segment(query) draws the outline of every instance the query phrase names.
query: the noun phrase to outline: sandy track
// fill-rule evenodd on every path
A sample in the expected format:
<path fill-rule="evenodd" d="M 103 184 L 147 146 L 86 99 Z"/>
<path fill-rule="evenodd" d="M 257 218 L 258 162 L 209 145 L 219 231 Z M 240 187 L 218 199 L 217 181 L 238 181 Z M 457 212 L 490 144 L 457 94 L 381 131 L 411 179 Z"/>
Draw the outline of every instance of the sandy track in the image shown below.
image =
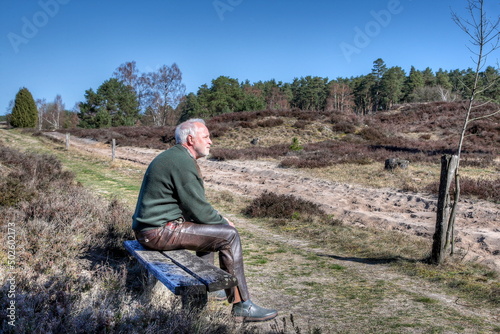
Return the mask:
<path fill-rule="evenodd" d="M 206 183 L 216 188 L 254 197 L 267 190 L 280 194 L 290 194 L 318 204 L 329 214 L 333 214 L 345 223 L 401 231 L 431 238 L 435 227 L 437 199 L 421 194 L 396 192 L 392 189 L 376 189 L 332 182 L 319 179 L 301 176 L 300 172 L 279 168 L 273 163 L 261 161 L 239 161 L 217 162 L 204 160 L 200 163 Z M 476 257 L 493 268 L 500 271 L 500 206 L 484 201 L 463 200 L 460 204 L 456 222 L 456 247 L 468 250 L 468 257 Z"/>
<path fill-rule="evenodd" d="M 236 194 L 254 197 L 265 191 L 271 191 L 280 194 L 290 194 L 321 205 L 323 210 L 346 223 L 385 229 L 391 229 L 431 238 L 434 230 L 437 199 L 423 194 L 397 192 L 392 189 L 378 189 L 363 187 L 358 185 L 342 184 L 304 176 L 300 171 L 289 169 L 278 168 L 276 164 L 266 161 L 232 161 L 216 162 L 200 158 L 199 162 L 207 187 L 219 190 L 225 190 Z M 500 205 L 484 201 L 474 200 L 462 200 L 459 206 L 456 222 L 456 247 L 466 250 L 467 258 L 474 258 L 500 272 Z M 116 158 L 147 164 L 161 151 L 151 149 L 128 147 L 118 147 L 115 154 Z M 109 146 L 88 140 L 72 137 L 70 146 L 107 156 L 112 156 Z M 65 135 L 53 132 L 45 135 L 63 141 Z"/>

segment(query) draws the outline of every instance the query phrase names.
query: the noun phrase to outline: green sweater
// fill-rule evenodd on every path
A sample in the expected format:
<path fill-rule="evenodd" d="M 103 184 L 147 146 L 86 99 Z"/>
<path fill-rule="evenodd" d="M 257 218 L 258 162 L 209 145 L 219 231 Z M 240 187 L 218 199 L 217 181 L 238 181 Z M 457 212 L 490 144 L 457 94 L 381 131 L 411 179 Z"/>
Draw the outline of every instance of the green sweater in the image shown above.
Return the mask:
<path fill-rule="evenodd" d="M 182 145 L 178 144 L 158 155 L 151 163 L 145 173 L 133 219 L 132 229 L 137 230 L 149 229 L 160 227 L 170 221 L 183 217 L 188 221 L 204 224 L 227 224 L 227 222 L 206 200 L 203 182 L 198 172 L 196 161 Z"/>

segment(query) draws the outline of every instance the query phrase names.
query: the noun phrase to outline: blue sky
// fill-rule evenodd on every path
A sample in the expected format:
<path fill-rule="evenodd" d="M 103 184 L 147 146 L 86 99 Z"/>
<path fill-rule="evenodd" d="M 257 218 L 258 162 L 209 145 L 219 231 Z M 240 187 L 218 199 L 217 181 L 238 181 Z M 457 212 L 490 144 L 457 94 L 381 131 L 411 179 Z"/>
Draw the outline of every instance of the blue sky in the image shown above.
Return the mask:
<path fill-rule="evenodd" d="M 136 61 L 140 73 L 154 71 L 161 66 L 177 63 L 183 74 L 183 80 L 188 92 L 196 92 L 200 86 L 222 75 L 252 82 L 274 80 L 286 82 L 308 75 L 334 78 L 357 76 L 370 73 L 376 58 L 382 58 L 388 67 L 399 66 L 408 73 L 412 65 L 420 70 L 430 67 L 433 71 L 463 69 L 475 66 L 467 48 L 468 38 L 451 19 L 451 10 L 466 18 L 466 0 L 330 0 L 312 1 L 280 0 L 145 0 L 139 1 L 93 0 L 2 0 L 0 15 L 0 115 L 6 114 L 9 103 L 21 87 L 29 88 L 35 99 L 44 98 L 51 102 L 59 93 L 68 110 L 84 98 L 85 89 L 97 89 L 123 62 Z M 496 18 L 500 13 L 500 4 L 495 0 L 486 0 L 488 16 Z M 489 57 L 489 64 L 495 66 L 500 56 L 498 52 Z"/>

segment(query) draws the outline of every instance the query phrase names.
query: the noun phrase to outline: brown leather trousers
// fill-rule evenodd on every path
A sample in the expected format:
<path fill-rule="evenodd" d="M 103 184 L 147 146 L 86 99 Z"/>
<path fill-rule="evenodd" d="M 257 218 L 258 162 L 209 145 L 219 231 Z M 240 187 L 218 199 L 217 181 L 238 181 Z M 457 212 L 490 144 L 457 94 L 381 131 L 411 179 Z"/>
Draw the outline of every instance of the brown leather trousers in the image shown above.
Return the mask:
<path fill-rule="evenodd" d="M 238 231 L 234 227 L 223 224 L 198 224 L 191 222 L 184 222 L 180 219 L 168 223 L 162 227 L 145 231 L 135 231 L 136 238 L 143 245 L 148 248 L 158 250 L 166 250 L 185 249 L 195 251 L 197 255 L 201 257 L 206 261 L 213 263 L 213 252 L 218 252 L 220 268 L 237 277 L 238 283 L 237 287 L 241 298 L 244 302 L 250 298 L 244 273 L 241 243 Z M 231 304 L 235 298 L 235 287 L 225 290 Z"/>

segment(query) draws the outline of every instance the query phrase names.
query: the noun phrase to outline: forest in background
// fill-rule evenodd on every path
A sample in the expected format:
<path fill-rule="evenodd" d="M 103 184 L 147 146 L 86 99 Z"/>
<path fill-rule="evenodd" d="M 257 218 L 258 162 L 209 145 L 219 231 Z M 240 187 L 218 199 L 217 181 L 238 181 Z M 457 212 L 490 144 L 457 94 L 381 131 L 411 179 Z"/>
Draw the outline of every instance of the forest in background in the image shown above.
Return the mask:
<path fill-rule="evenodd" d="M 85 100 L 77 104 L 73 110 L 66 109 L 61 96 L 57 95 L 52 102 L 42 99 L 35 99 L 37 120 L 33 127 L 40 129 L 54 130 L 64 128 L 103 128 L 140 125 L 153 126 L 172 126 L 183 120 L 190 118 L 208 118 L 232 112 L 269 110 L 273 111 L 296 110 L 327 112 L 346 112 L 358 115 L 368 115 L 390 109 L 396 104 L 422 102 L 450 102 L 459 101 L 467 97 L 474 77 L 473 69 L 447 71 L 440 69 L 435 72 L 429 68 L 418 70 L 412 67 L 408 74 L 399 66 L 388 67 L 381 58 L 374 61 L 371 73 L 357 77 L 329 79 L 325 77 L 311 76 L 296 78 L 289 84 L 274 79 L 252 83 L 225 76 L 221 76 L 200 87 L 196 93 L 186 93 L 181 70 L 175 63 L 170 66 L 163 65 L 156 71 L 141 74 L 134 61 L 124 63 L 115 70 L 112 77 L 104 82 L 95 90 L 91 88 L 85 92 Z M 499 70 L 488 66 L 480 75 L 480 92 L 479 99 L 495 102 L 500 102 Z"/>

